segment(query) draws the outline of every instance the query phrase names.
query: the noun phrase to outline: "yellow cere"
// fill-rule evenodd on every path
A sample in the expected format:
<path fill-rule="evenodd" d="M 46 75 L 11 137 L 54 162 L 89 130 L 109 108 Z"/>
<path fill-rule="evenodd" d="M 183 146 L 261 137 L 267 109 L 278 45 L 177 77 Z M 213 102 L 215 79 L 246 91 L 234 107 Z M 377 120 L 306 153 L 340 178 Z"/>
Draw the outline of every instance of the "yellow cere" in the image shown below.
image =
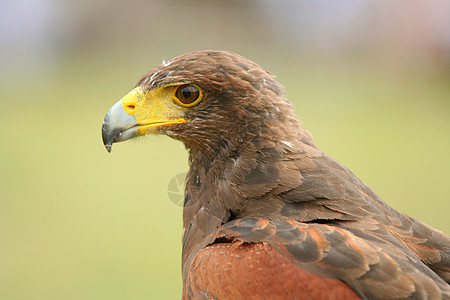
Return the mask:
<path fill-rule="evenodd" d="M 136 87 L 126 95 L 122 98 L 122 104 L 125 111 L 126 112 L 131 115 L 134 115 L 136 109 L 136 105 L 137 99 L 140 95 L 142 95 L 140 87 Z"/>
<path fill-rule="evenodd" d="M 187 109 L 176 104 L 173 100 L 173 93 L 177 86 L 169 85 L 155 88 L 143 93 L 140 87 L 135 88 L 122 98 L 122 104 L 125 111 L 129 114 L 134 116 L 141 127 L 138 129 L 139 135 L 147 134 L 153 132 L 155 127 L 159 127 L 167 125 L 180 124 L 187 122 L 183 117 Z"/>

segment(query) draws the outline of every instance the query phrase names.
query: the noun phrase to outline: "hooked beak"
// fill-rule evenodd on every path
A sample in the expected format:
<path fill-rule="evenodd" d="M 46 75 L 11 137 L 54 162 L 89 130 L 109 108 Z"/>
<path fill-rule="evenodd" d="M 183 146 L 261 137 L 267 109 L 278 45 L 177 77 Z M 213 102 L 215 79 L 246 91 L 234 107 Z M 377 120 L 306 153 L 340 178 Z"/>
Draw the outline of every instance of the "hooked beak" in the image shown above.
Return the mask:
<path fill-rule="evenodd" d="M 146 94 L 142 93 L 141 88 L 137 87 L 130 92 L 119 101 L 112 106 L 105 116 L 102 127 L 102 135 L 103 143 L 107 151 L 110 153 L 113 143 L 125 141 L 134 137 L 150 133 L 156 133 L 155 128 L 169 125 L 180 124 L 187 122 L 184 118 L 175 118 L 168 115 L 166 109 L 161 109 L 160 103 L 165 104 L 164 99 L 153 98 Z M 145 101 L 149 98 L 154 102 L 154 105 L 145 105 Z"/>
<path fill-rule="evenodd" d="M 138 135 L 138 123 L 135 117 L 125 112 L 123 107 L 122 100 L 120 100 L 112 106 L 105 116 L 102 127 L 102 135 L 103 143 L 107 151 L 111 153 L 112 144 L 118 142 L 124 141 L 132 138 Z"/>

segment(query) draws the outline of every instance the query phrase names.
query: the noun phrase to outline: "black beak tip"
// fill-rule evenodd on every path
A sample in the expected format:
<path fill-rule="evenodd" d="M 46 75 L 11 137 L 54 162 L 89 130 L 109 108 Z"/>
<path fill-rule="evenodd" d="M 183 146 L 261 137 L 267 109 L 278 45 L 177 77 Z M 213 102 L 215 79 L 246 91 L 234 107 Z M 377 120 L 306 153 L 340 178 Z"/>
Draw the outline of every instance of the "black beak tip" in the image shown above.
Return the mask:
<path fill-rule="evenodd" d="M 111 153 L 112 149 L 112 145 L 105 145 L 106 150 L 110 153 Z"/>
<path fill-rule="evenodd" d="M 108 114 L 105 118 L 105 119 L 102 126 L 102 137 L 103 143 L 107 151 L 110 153 L 112 149 L 113 139 L 114 141 L 114 136 L 111 131 L 109 127 L 108 118 Z"/>

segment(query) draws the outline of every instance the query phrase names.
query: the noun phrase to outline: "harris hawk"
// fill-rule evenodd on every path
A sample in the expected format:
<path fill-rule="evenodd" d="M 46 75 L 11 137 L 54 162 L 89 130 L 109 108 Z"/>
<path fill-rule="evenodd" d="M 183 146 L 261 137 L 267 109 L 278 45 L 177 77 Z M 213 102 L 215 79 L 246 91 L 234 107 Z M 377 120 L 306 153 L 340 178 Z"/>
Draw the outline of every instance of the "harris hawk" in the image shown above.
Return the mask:
<path fill-rule="evenodd" d="M 182 255 L 183 299 L 450 299 L 450 239 L 445 234 L 391 208 L 376 194 L 348 169 L 318 149 L 310 133 L 302 127 L 290 103 L 285 97 L 283 88 L 270 73 L 255 63 L 237 54 L 223 51 L 196 51 L 174 58 L 157 66 L 140 79 L 136 87 L 109 110 L 103 122 L 102 137 L 107 150 L 111 151 L 112 144 L 146 134 L 164 134 L 183 142 L 189 152 L 190 169 L 187 175 L 183 215 L 183 250 Z"/>

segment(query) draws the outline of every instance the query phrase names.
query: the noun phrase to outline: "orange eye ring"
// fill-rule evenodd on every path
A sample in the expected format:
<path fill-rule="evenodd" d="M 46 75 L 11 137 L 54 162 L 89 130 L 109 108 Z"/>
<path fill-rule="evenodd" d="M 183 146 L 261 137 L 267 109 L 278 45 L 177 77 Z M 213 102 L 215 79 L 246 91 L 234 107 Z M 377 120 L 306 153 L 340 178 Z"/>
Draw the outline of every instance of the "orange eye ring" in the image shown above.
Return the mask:
<path fill-rule="evenodd" d="M 202 96 L 200 89 L 196 86 L 192 84 L 185 84 L 178 86 L 175 91 L 175 98 L 182 106 L 189 107 L 196 105 L 201 100 Z"/>

